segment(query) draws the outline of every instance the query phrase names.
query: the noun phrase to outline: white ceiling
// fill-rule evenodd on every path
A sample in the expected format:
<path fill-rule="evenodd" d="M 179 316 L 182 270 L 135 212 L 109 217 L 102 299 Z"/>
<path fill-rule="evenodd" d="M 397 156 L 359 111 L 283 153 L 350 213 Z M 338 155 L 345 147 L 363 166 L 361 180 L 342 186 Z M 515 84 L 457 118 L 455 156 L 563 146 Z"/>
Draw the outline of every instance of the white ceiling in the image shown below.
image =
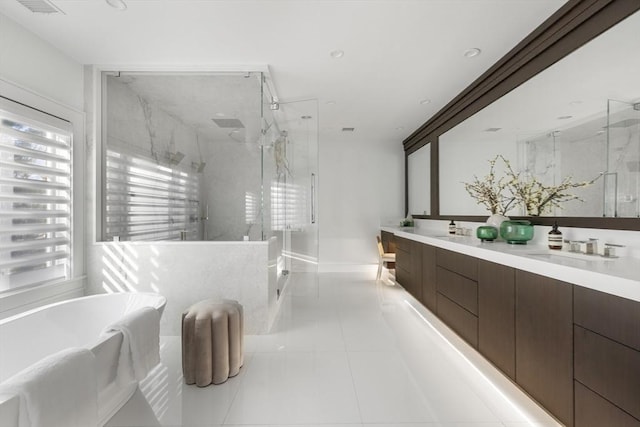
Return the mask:
<path fill-rule="evenodd" d="M 115 66 L 192 67 L 202 69 L 238 68 L 239 72 L 268 65 L 278 98 L 284 102 L 314 98 L 318 100 L 320 141 L 346 142 L 350 140 L 398 144 L 480 75 L 563 4 L 564 0 L 127 0 L 127 11 L 117 11 L 102 0 L 52 0 L 65 14 L 33 14 L 15 0 L 0 0 L 0 12 L 19 23 L 80 63 Z M 474 58 L 465 58 L 462 53 L 469 48 L 480 48 L 483 54 Z M 344 50 L 343 58 L 334 59 L 329 54 L 335 50 Z M 342 127 L 356 127 L 356 132 L 342 133 Z M 431 103 L 419 104 L 422 99 L 430 99 Z"/>

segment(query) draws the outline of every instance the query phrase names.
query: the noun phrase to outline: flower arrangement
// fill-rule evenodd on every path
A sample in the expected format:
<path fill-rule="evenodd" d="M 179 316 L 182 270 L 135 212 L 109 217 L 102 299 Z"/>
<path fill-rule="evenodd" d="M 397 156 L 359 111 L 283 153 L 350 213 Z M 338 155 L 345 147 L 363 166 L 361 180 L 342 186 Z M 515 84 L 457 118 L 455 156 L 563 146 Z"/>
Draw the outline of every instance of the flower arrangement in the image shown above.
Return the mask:
<path fill-rule="evenodd" d="M 506 215 L 509 210 L 513 208 L 517 198 L 512 194 L 506 195 L 505 191 L 511 186 L 506 177 L 501 177 L 497 180 L 495 171 L 496 163 L 500 158 L 507 166 L 510 163 L 502 155 L 498 155 L 489 162 L 490 166 L 489 173 L 483 180 L 478 179 L 474 174 L 474 181 L 470 183 L 463 183 L 467 192 L 476 200 L 478 204 L 484 205 L 492 214 Z"/>
<path fill-rule="evenodd" d="M 602 174 L 589 181 L 574 183 L 571 176 L 565 177 L 559 185 L 545 185 L 536 178 L 532 176 L 525 180 L 521 176 L 522 172 L 515 173 L 508 160 L 501 155 L 497 155 L 494 159 L 490 160 L 490 170 L 484 181 L 480 181 L 475 175 L 473 183 L 464 183 L 466 191 L 480 204 L 484 204 L 492 214 L 497 214 L 505 215 L 507 211 L 519 204 L 525 208 L 527 215 L 538 216 L 551 211 L 555 207 L 562 208 L 561 204 L 571 200 L 585 201 L 581 198 L 568 192 L 568 190 L 587 186 L 593 184 Z M 498 160 L 502 160 L 507 174 L 497 180 L 495 174 L 495 165 Z"/>

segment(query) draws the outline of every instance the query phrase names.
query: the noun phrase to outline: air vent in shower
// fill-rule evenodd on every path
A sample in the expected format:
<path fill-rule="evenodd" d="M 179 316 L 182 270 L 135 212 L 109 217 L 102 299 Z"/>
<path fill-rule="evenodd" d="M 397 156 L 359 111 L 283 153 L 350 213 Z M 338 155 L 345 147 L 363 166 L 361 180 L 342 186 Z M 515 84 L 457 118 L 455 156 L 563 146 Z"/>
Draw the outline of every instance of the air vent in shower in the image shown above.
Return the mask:
<path fill-rule="evenodd" d="M 242 122 L 238 119 L 233 118 L 231 119 L 215 119 L 215 118 L 211 120 L 216 123 L 220 128 L 230 128 L 235 129 L 244 128 L 244 126 Z"/>
<path fill-rule="evenodd" d="M 49 0 L 16 0 L 21 4 L 34 13 L 42 13 L 46 14 L 59 13 L 65 13 L 56 6 Z"/>

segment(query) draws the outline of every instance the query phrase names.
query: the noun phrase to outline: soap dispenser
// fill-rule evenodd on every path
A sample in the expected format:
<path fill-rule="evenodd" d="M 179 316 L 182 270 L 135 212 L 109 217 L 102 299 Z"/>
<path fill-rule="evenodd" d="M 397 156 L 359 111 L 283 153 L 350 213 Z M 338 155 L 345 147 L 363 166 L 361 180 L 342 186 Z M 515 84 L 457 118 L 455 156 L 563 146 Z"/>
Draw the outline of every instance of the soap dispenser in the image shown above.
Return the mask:
<path fill-rule="evenodd" d="M 451 220 L 450 224 L 449 222 L 448 230 L 449 234 L 455 235 L 456 233 L 456 226 L 453 220 Z"/>
<path fill-rule="evenodd" d="M 561 250 L 563 246 L 563 241 L 562 232 L 559 231 L 557 223 L 556 221 L 552 227 L 552 230 L 548 234 L 548 245 L 549 249 L 557 250 Z"/>

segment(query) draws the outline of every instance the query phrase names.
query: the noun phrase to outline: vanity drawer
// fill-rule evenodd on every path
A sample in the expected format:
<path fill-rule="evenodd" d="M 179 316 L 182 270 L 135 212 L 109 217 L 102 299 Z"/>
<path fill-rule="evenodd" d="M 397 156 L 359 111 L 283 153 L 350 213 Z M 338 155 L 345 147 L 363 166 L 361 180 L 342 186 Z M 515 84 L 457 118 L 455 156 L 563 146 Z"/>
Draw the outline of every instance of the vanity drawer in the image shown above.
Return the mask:
<path fill-rule="evenodd" d="M 438 266 L 436 270 L 437 291 L 441 293 L 467 310 L 477 316 L 478 314 L 478 287 L 477 282 Z"/>
<path fill-rule="evenodd" d="M 574 323 L 640 351 L 640 303 L 635 301 L 574 285 Z"/>
<path fill-rule="evenodd" d="M 576 325 L 574 329 L 574 367 L 575 379 L 628 413 L 635 417 L 640 419 L 640 352 Z"/>
<path fill-rule="evenodd" d="M 437 293 L 437 315 L 452 329 L 473 347 L 477 349 L 478 343 L 478 318 L 474 315 L 440 293 Z"/>
<path fill-rule="evenodd" d="M 640 420 L 633 417 L 597 394 L 580 383 L 575 381 L 575 427 L 601 427 L 605 426 L 628 427 L 640 427 Z"/>
<path fill-rule="evenodd" d="M 477 258 L 462 254 L 442 249 L 437 249 L 437 265 L 451 271 L 459 274 L 473 280 L 477 280 L 478 261 Z"/>

